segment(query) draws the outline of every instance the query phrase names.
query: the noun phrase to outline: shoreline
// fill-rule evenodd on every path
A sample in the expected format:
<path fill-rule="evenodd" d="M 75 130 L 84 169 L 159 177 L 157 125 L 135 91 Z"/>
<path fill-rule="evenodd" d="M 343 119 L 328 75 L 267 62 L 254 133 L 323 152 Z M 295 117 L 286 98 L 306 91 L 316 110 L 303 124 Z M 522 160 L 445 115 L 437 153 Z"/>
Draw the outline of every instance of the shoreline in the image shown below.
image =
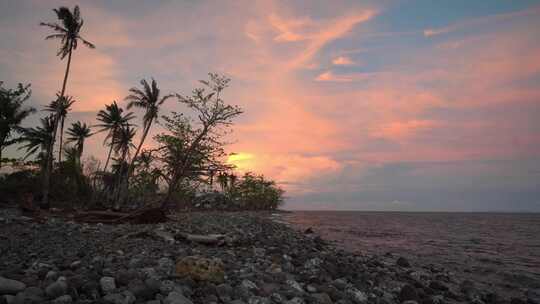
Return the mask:
<path fill-rule="evenodd" d="M 312 233 L 306 234 L 288 225 L 274 221 L 278 212 L 195 212 L 174 214 L 174 221 L 152 225 L 109 225 L 76 223 L 60 218 L 50 218 L 44 223 L 16 219 L 15 215 L 0 215 L 5 220 L 0 222 L 0 245 L 2 258 L 0 268 L 0 297 L 9 303 L 29 299 L 30 303 L 146 303 L 230 303 L 234 304 L 269 303 L 394 303 L 423 304 L 473 302 L 478 303 L 507 303 L 511 300 L 488 290 L 477 289 L 474 282 L 457 280 L 452 274 L 435 266 L 424 269 L 399 256 L 371 256 L 346 251 Z M 189 241 L 179 236 L 187 233 L 204 236 L 220 235 L 220 242 L 209 244 Z M 512 304 L 527 303 L 525 296 L 512 299 Z M 533 301 L 535 294 L 530 294 L 529 301 Z"/>

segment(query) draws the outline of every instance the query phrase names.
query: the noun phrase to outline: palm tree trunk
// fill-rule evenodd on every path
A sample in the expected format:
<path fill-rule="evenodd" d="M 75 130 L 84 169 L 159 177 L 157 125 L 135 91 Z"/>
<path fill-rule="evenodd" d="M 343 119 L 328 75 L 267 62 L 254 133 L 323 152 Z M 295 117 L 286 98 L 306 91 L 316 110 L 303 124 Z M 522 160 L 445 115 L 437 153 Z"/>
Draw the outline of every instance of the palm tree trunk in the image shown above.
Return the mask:
<path fill-rule="evenodd" d="M 59 115 L 58 111 L 55 116 L 54 123 L 54 127 L 53 136 L 50 144 L 48 148 L 46 161 L 45 168 L 42 181 L 43 185 L 42 194 L 43 195 L 40 207 L 44 209 L 49 209 L 49 199 L 48 201 L 50 182 L 50 178 L 52 167 L 52 159 L 54 143 L 57 131 L 58 125 Z M 72 55 L 73 45 L 73 39 L 70 43 L 70 47 L 67 64 L 62 87 L 60 98 L 64 98 L 65 90 L 69 73 Z"/>
<path fill-rule="evenodd" d="M 58 163 L 61 163 L 62 150 L 63 138 L 63 134 L 64 124 L 65 118 L 63 117 L 61 118 L 60 129 L 59 146 L 59 152 Z"/>
<path fill-rule="evenodd" d="M 128 172 L 129 174 L 133 169 L 133 168 L 135 160 L 139 153 L 145 140 L 150 128 L 152 123 L 152 119 L 151 119 L 148 124 L 144 131 L 143 135 L 135 153 L 130 163 L 129 169 Z M 129 175 L 128 173 L 128 177 L 129 179 Z"/>
<path fill-rule="evenodd" d="M 134 163 L 139 153 L 146 138 L 152 123 L 153 118 L 152 120 L 151 118 L 147 126 L 144 131 L 140 142 L 133 157 L 132 158 L 127 170 L 125 177 L 125 178 L 122 179 L 120 187 L 120 192 L 118 197 L 118 201 L 123 202 L 126 198 L 128 190 L 129 184 L 129 179 L 134 169 Z"/>
<path fill-rule="evenodd" d="M 112 143 L 111 141 L 111 146 L 108 153 L 107 159 L 105 165 L 103 169 L 104 172 L 106 172 L 106 169 L 109 163 L 113 147 Z"/>

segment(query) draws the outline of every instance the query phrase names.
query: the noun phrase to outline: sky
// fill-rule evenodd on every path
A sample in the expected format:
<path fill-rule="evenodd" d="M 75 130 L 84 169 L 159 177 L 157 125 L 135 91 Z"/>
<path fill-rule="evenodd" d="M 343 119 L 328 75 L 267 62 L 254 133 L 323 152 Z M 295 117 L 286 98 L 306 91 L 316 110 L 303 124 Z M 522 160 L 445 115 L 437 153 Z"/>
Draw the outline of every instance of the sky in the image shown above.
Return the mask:
<path fill-rule="evenodd" d="M 93 50 L 80 46 L 74 54 L 67 92 L 78 100 L 68 118 L 68 123 L 79 120 L 94 124 L 96 112 L 114 99 L 124 106 L 128 89 L 144 78 L 155 78 L 163 92 L 190 93 L 210 71 L 231 77 L 231 86 L 223 94 L 224 101 L 243 107 L 244 113 L 236 121 L 227 151 L 238 153 L 230 160 L 241 172 L 252 171 L 274 178 L 287 192 L 286 209 L 423 211 L 540 211 L 540 1 L 468 0 L 438 1 L 425 0 L 363 1 L 166 1 L 86 1 L 0 0 L 0 78 L 9 87 L 19 82 L 32 83 L 33 95 L 29 103 L 40 109 L 52 100 L 61 85 L 65 63 L 55 56 L 58 42 L 42 39 L 50 32 L 38 22 L 56 20 L 52 8 L 79 4 L 85 24 L 80 35 L 98 46 Z M 102 160 L 107 156 L 100 133 L 89 140 L 86 151 Z M 170 99 L 161 112 L 184 111 L 177 102 Z M 43 113 L 26 120 L 25 125 L 34 125 Z M 18 156 L 22 153 L 12 146 L 7 156 Z M 150 135 L 164 132 L 157 124 Z"/>

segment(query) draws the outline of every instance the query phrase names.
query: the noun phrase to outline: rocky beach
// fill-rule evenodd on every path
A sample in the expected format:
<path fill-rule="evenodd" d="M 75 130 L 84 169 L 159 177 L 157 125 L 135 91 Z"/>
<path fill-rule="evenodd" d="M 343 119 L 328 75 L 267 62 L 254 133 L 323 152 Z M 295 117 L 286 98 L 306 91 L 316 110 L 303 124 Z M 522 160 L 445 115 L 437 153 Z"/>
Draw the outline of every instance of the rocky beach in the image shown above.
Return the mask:
<path fill-rule="evenodd" d="M 277 216 L 267 212 L 199 212 L 171 215 L 172 220 L 163 224 L 143 225 L 120 224 L 114 225 L 79 223 L 65 216 L 50 216 L 47 220 L 39 221 L 19 215 L 16 209 L 4 209 L 0 215 L 0 303 L 145 303 L 150 304 L 229 303 L 233 304 L 280 303 L 300 304 L 305 303 L 421 303 L 540 303 L 540 293 L 530 289 L 520 297 L 509 298 L 467 280 L 461 281 L 444 268 L 420 264 L 396 255 L 375 256 L 349 252 L 339 249 L 318 236 L 316 227 L 307 231 L 298 231 L 279 221 Z"/>

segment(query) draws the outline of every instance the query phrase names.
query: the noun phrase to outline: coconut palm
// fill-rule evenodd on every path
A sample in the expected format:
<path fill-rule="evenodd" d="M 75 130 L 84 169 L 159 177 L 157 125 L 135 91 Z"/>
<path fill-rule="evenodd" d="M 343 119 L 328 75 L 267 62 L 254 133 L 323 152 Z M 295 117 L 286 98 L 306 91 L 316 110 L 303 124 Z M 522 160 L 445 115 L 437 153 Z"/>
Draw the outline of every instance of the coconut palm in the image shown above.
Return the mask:
<path fill-rule="evenodd" d="M 160 106 L 168 99 L 172 97 L 172 94 L 160 97 L 160 91 L 155 80 L 153 78 L 150 85 L 144 78 L 140 83 L 143 89 L 141 89 L 134 87 L 129 90 L 131 94 L 124 99 L 129 102 L 127 108 L 130 109 L 133 107 L 144 109 L 145 113 L 143 119 L 143 133 L 141 139 L 130 164 L 128 174 L 129 179 L 129 171 L 133 170 L 134 161 L 137 157 L 153 122 L 157 120 Z"/>
<path fill-rule="evenodd" d="M 41 119 L 41 126 L 36 127 L 32 128 L 25 128 L 21 130 L 22 134 L 21 138 L 18 140 L 24 144 L 18 149 L 25 149 L 26 153 L 25 158 L 29 157 L 37 152 L 46 152 L 52 140 L 54 124 L 54 119 L 53 114 L 49 116 Z"/>
<path fill-rule="evenodd" d="M 128 162 L 128 157 L 130 153 L 130 149 L 135 147 L 133 144 L 133 139 L 136 133 L 135 129 L 129 126 L 123 125 L 118 131 L 112 143 L 116 154 L 120 156 L 118 160 L 120 165 L 117 176 L 117 180 L 115 190 L 113 196 L 114 201 L 118 204 L 118 197 L 121 193 L 121 189 L 120 189 L 124 175 L 127 175 L 126 169 L 129 170 L 126 166 Z M 116 203 L 115 208 L 116 209 L 120 208 Z"/>
<path fill-rule="evenodd" d="M 30 85 L 25 85 L 19 84 L 17 89 L 7 89 L 2 87 L 3 82 L 0 82 L 0 168 L 1 166 L 3 149 L 17 142 L 17 139 L 13 138 L 13 133 L 20 131 L 20 123 L 31 114 L 35 112 L 35 109 L 30 107 L 23 107 L 23 103 L 29 98 L 31 94 Z"/>
<path fill-rule="evenodd" d="M 54 33 L 45 37 L 46 40 L 51 39 L 60 39 L 61 43 L 57 55 L 62 60 L 68 56 L 60 97 L 65 97 L 65 91 L 70 68 L 73 50 L 77 48 L 79 41 L 90 48 L 95 48 L 95 45 L 84 39 L 80 34 L 84 22 L 80 15 L 80 11 L 78 6 L 74 7 L 73 11 L 66 7 L 61 6 L 57 9 L 53 9 L 57 17 L 61 22 L 61 24 L 53 22 L 41 22 L 40 25 L 48 27 L 52 29 Z M 48 198 L 50 177 L 52 162 L 48 160 L 46 163 L 43 182 L 43 192 L 42 207 L 48 208 Z M 59 121 L 59 113 L 56 113 L 54 120 L 53 139 L 47 153 L 47 158 L 52 160 L 52 153 L 54 142 Z"/>
<path fill-rule="evenodd" d="M 74 148 L 75 146 L 76 150 L 77 148 L 79 163 L 82 156 L 84 145 L 85 140 L 92 135 L 91 130 L 86 123 L 81 123 L 80 121 L 76 121 L 78 122 L 72 123 L 71 127 L 67 131 L 68 136 L 67 142 L 75 142 Z"/>
<path fill-rule="evenodd" d="M 71 96 L 67 96 L 61 97 L 59 92 L 57 94 L 57 99 L 52 101 L 50 104 L 45 107 L 45 110 L 53 113 L 57 113 L 57 118 L 58 116 L 60 126 L 59 147 L 59 153 L 58 162 L 61 162 L 61 158 L 63 150 L 62 146 L 63 144 L 63 134 L 65 119 L 67 115 L 71 108 L 72 104 L 77 101 Z"/>
<path fill-rule="evenodd" d="M 120 129 L 124 126 L 132 126 L 129 122 L 131 120 L 135 117 L 132 112 L 124 113 L 124 110 L 117 105 L 116 101 L 113 101 L 110 105 L 106 105 L 104 110 L 100 110 L 97 115 L 97 120 L 102 123 L 95 126 L 101 128 L 97 132 L 102 132 L 107 131 L 108 133 L 105 139 L 105 142 L 109 141 L 109 146 L 110 146 L 106 162 L 103 171 L 106 171 L 114 147 L 113 142 L 115 142 L 115 138 Z"/>
<path fill-rule="evenodd" d="M 121 163 L 125 163 L 130 153 L 130 149 L 135 147 L 133 143 L 133 139 L 136 133 L 135 129 L 129 126 L 123 125 L 119 130 L 112 143 L 115 153 L 120 156 Z"/>

